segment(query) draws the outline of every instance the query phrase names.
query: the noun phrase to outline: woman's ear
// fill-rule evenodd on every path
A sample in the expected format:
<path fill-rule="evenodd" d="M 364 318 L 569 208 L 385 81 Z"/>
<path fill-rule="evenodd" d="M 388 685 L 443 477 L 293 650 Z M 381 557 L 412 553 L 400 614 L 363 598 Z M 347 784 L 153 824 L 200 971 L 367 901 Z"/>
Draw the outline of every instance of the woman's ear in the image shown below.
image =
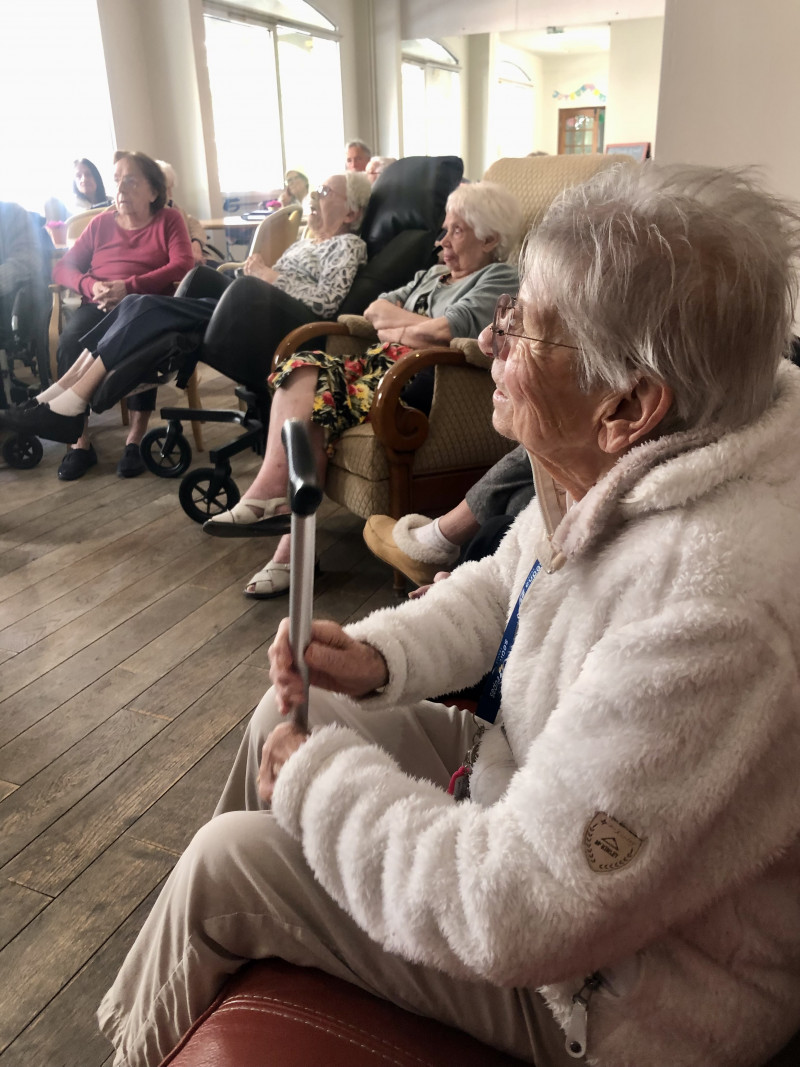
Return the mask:
<path fill-rule="evenodd" d="M 608 454 L 620 454 L 655 431 L 672 406 L 674 395 L 670 387 L 659 380 L 642 377 L 627 392 L 615 394 L 611 399 L 605 412 L 601 416 L 598 437 L 599 447 Z"/>
<path fill-rule="evenodd" d="M 497 247 L 499 243 L 499 238 L 494 234 L 483 239 L 482 244 L 484 251 L 487 253 L 494 251 Z"/>

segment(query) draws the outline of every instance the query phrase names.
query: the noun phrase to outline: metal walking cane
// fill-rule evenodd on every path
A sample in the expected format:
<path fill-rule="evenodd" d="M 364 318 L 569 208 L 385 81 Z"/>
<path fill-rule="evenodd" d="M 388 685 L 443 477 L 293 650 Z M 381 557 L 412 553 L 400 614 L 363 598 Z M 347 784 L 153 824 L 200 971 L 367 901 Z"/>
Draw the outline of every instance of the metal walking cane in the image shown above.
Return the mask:
<path fill-rule="evenodd" d="M 316 512 L 322 499 L 323 493 L 318 483 L 316 465 L 306 422 L 299 419 L 289 419 L 283 425 L 281 435 L 288 461 L 288 492 L 291 511 L 290 616 L 290 642 L 294 662 L 302 679 L 304 692 L 302 703 L 293 709 L 292 719 L 302 730 L 307 730 L 309 673 L 303 656 L 310 640 L 312 614 Z"/>

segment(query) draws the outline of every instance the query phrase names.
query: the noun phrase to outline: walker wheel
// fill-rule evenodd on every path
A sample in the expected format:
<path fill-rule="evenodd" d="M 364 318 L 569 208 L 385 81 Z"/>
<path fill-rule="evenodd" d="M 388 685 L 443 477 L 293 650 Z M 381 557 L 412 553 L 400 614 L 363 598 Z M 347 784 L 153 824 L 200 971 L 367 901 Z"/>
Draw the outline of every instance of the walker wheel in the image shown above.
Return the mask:
<path fill-rule="evenodd" d="M 189 468 L 192 458 L 192 451 L 188 440 L 180 433 L 169 435 L 169 427 L 158 427 L 145 434 L 140 447 L 142 458 L 147 468 L 159 477 L 174 478 L 181 476 Z"/>
<path fill-rule="evenodd" d="M 234 481 L 229 475 L 221 476 L 212 468 L 197 468 L 183 478 L 179 491 L 179 500 L 184 511 L 193 521 L 201 523 L 235 506 L 239 502 L 240 494 Z"/>
<path fill-rule="evenodd" d="M 12 434 L 2 443 L 2 457 L 9 466 L 19 469 L 31 469 L 38 465 L 44 454 L 43 446 L 39 438 L 34 436 L 23 436 L 19 434 Z"/>

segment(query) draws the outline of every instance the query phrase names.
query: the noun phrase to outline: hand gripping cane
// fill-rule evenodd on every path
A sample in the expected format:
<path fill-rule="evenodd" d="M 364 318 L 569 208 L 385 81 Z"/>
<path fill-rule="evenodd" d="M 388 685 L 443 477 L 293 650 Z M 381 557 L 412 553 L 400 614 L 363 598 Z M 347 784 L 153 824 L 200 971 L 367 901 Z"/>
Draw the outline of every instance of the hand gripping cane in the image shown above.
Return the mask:
<path fill-rule="evenodd" d="M 324 495 L 318 483 L 316 465 L 311 446 L 307 424 L 301 419 L 289 419 L 283 425 L 281 434 L 288 461 L 288 491 L 291 513 L 290 616 L 290 644 L 295 665 L 302 679 L 304 692 L 302 702 L 293 709 L 292 719 L 302 730 L 307 730 L 309 676 L 304 654 L 310 640 L 312 613 L 316 511 Z"/>

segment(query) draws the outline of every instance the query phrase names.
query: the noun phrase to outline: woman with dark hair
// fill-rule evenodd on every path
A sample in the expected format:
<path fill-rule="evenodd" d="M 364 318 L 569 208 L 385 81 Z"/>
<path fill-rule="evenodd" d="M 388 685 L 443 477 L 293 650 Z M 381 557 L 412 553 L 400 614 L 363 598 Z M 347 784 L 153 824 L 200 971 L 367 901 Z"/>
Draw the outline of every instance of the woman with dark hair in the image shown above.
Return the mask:
<path fill-rule="evenodd" d="M 77 292 L 83 298 L 61 334 L 57 356 L 59 375 L 63 376 L 83 351 L 82 337 L 129 293 L 171 295 L 180 280 L 194 265 L 189 236 L 181 213 L 166 206 L 166 185 L 164 175 L 157 163 L 142 152 L 125 152 L 114 155 L 115 209 L 95 216 L 76 242 L 54 268 L 54 281 Z M 146 430 L 151 411 L 155 409 L 156 389 L 131 396 L 128 405 L 131 416 L 125 451 L 118 466 L 118 474 L 129 478 L 144 471 L 138 445 Z M 79 478 L 98 460 L 85 430 L 63 459 L 57 475 L 64 481 Z M 60 386 L 55 384 L 35 399 L 48 403 L 53 411 L 66 415 L 81 415 L 86 408 L 62 411 L 58 404 L 78 404 L 71 394 L 68 398 Z"/>
<path fill-rule="evenodd" d="M 74 213 L 86 211 L 96 207 L 110 205 L 111 201 L 106 192 L 102 178 L 98 169 L 94 163 L 84 157 L 73 162 L 74 176 L 73 183 Z"/>

